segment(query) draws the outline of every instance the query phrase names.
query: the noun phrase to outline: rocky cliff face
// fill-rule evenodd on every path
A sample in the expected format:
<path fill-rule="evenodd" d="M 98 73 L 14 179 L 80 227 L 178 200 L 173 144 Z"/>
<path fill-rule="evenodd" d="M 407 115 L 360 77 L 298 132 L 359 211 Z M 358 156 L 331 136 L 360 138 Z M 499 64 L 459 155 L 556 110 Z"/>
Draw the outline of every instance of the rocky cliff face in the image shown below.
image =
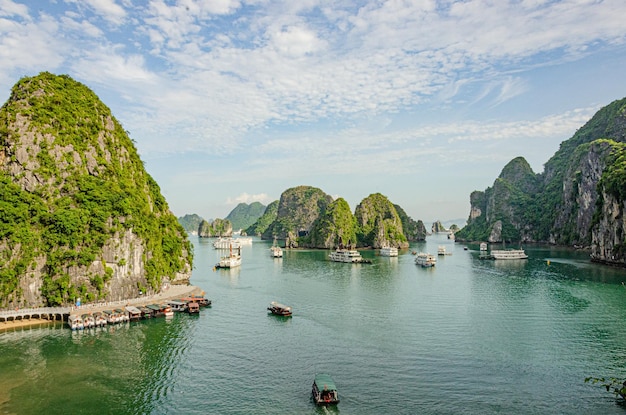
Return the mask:
<path fill-rule="evenodd" d="M 473 192 L 470 197 L 471 209 L 467 226 L 457 234 L 457 239 L 463 240 L 516 241 L 546 242 L 554 244 L 590 247 L 593 260 L 622 265 L 626 264 L 623 216 L 625 212 L 624 201 L 626 197 L 626 160 L 624 146 L 626 139 L 626 99 L 621 99 L 603 108 L 570 139 L 562 143 L 560 148 L 546 164 L 543 174 L 534 174 L 523 158 L 517 158 L 507 165 L 493 186 L 482 192 Z"/>
<path fill-rule="evenodd" d="M 383 194 L 378 193 L 367 196 L 356 208 L 355 215 L 357 226 L 357 238 L 359 246 L 368 246 L 374 248 L 380 248 L 384 246 L 391 246 L 401 248 L 407 248 L 409 244 L 403 232 L 402 222 L 393 204 Z"/>
<path fill-rule="evenodd" d="M 216 219 L 211 222 L 204 220 L 201 221 L 198 228 L 198 237 L 231 237 L 233 233 L 233 229 L 232 225 L 230 221 L 226 219 Z"/>
<path fill-rule="evenodd" d="M 427 231 L 425 226 L 422 220 L 418 220 L 416 221 L 406 214 L 403 208 L 396 204 L 393 205 L 397 213 L 400 218 L 402 225 L 403 232 L 408 241 L 424 241 L 427 235 Z"/>
<path fill-rule="evenodd" d="M 331 203 L 314 223 L 308 237 L 304 239 L 303 244 L 309 247 L 328 249 L 334 249 L 342 245 L 349 246 L 355 246 L 357 241 L 356 232 L 356 222 L 348 204 L 343 198 L 339 198 Z"/>
<path fill-rule="evenodd" d="M 300 186 L 284 191 L 275 209 L 273 203 L 268 206 L 264 215 L 248 231 L 254 233 L 264 228 L 262 239 L 284 239 L 286 247 L 304 247 L 326 249 L 333 249 L 341 245 L 347 246 L 379 248 L 387 245 L 403 248 L 408 247 L 408 240 L 424 240 L 427 233 L 422 221 L 414 221 L 398 206 L 393 204 L 384 196 L 378 193 L 368 196 L 358 205 L 353 215 L 347 202 L 342 197 L 336 200 L 319 189 L 308 186 Z M 265 228 L 264 224 L 274 218 L 270 225 Z"/>
<path fill-rule="evenodd" d="M 43 73 L 38 76 L 20 80 L 13 88 L 9 99 L 0 110 L 0 256 L 0 306 L 35 306 L 73 303 L 79 298 L 84 302 L 95 300 L 117 300 L 157 291 L 166 283 L 187 282 L 191 274 L 192 252 L 183 229 L 169 210 L 157 184 L 146 172 L 132 142 L 110 111 L 88 88 L 68 77 Z"/>
<path fill-rule="evenodd" d="M 253 235 L 262 236 L 272 223 L 276 220 L 278 212 L 279 201 L 277 200 L 269 204 L 261 216 L 257 221 L 246 229 L 246 234 Z"/>
<path fill-rule="evenodd" d="M 309 186 L 299 186 L 287 190 L 282 193 L 279 201 L 277 215 L 274 221 L 262 235 L 263 239 L 271 240 L 275 238 L 287 240 L 287 247 L 298 247 L 298 238 L 308 235 L 311 230 L 313 224 L 326 210 L 328 206 L 333 200 L 333 198 L 317 188 Z"/>

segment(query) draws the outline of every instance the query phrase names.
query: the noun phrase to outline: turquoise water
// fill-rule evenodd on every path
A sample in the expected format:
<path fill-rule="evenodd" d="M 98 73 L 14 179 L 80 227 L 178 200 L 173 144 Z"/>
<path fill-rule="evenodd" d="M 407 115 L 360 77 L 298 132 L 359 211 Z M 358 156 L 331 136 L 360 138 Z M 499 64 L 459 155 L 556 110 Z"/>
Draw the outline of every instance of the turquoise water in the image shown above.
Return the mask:
<path fill-rule="evenodd" d="M 213 271 L 221 251 L 213 250 L 211 241 L 191 237 L 196 249 L 192 283 L 202 288 L 214 304 L 197 316 L 177 315 L 171 320 L 145 321 L 93 332 L 74 333 L 61 325 L 0 333 L 0 414 L 357 414 L 626 414 L 624 405 L 600 387 L 584 383 L 585 376 L 626 376 L 626 271 L 590 264 L 585 253 L 556 248 L 526 247 L 530 260 L 504 263 L 478 260 L 478 246 L 455 244 L 438 234 L 393 258 L 377 257 L 375 251 L 362 251 L 374 264 L 352 265 L 326 262 L 327 251 L 286 251 L 283 259 L 269 258 L 270 243 L 256 239 L 252 246 L 243 246 L 241 269 Z M 315 372 L 327 372 L 334 378 L 342 402 L 335 408 L 316 408 L 311 402 L 311 386 Z M 435 252 L 441 243 L 454 254 L 439 258 L 435 269 L 417 268 L 410 250 Z M 265 309 L 272 300 L 293 306 L 293 318 L 270 316 Z"/>

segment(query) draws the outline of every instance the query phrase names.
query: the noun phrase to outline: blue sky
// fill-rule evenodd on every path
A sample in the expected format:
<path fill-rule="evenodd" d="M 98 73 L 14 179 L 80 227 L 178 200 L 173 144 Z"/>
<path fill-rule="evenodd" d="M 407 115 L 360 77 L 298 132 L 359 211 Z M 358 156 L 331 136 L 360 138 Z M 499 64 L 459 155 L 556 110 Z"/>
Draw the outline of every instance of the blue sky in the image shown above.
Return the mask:
<path fill-rule="evenodd" d="M 0 102 L 8 100 L 11 87 L 22 77 L 45 71 L 68 75 L 90 87 L 112 111 L 135 142 L 148 171 L 156 179 L 174 214 L 196 213 L 206 218 L 224 217 L 240 202 L 269 204 L 286 189 L 308 184 L 349 202 L 352 209 L 367 195 L 381 192 L 415 219 L 423 219 L 428 227 L 433 220 L 467 219 L 470 193 L 491 186 L 505 164 L 518 155 L 526 158 L 537 173 L 556 150 L 601 107 L 626 96 L 626 2 L 622 0 L 469 0 L 462 1 L 208 0 L 150 1 L 110 0 L 0 1 Z"/>

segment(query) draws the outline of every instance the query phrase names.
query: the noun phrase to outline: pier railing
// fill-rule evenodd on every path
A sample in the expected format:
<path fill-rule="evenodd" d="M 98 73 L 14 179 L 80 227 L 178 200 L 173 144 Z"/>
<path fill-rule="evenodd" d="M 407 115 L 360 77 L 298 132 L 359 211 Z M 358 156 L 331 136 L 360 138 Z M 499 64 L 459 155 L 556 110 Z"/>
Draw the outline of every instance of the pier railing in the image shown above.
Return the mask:
<path fill-rule="evenodd" d="M 39 318 L 39 319 L 58 320 L 64 320 L 69 313 L 70 315 L 71 307 L 42 307 L 40 308 L 28 308 L 9 310 L 0 310 L 0 322 L 1 322 Z"/>

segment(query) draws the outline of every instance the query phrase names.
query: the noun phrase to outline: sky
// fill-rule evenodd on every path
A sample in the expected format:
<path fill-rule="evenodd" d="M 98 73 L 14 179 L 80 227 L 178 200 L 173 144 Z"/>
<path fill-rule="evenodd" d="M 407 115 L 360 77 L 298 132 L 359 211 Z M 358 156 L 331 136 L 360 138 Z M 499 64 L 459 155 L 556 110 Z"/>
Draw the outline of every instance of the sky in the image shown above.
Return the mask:
<path fill-rule="evenodd" d="M 21 78 L 45 71 L 68 75 L 92 89 L 131 135 L 148 172 L 157 181 L 175 216 L 195 213 L 206 219 L 224 218 L 239 203 L 271 203 L 290 187 L 311 185 L 336 198 L 343 197 L 353 210 L 369 194 L 380 193 L 428 226 L 432 221 L 467 220 L 470 192 L 491 187 L 504 166 L 515 157 L 523 156 L 537 174 L 556 150 L 602 107 L 626 96 L 626 0 L 361 0 L 355 1 L 335 0 L 0 0 L 0 104 L 9 99 L 11 87 Z"/>

